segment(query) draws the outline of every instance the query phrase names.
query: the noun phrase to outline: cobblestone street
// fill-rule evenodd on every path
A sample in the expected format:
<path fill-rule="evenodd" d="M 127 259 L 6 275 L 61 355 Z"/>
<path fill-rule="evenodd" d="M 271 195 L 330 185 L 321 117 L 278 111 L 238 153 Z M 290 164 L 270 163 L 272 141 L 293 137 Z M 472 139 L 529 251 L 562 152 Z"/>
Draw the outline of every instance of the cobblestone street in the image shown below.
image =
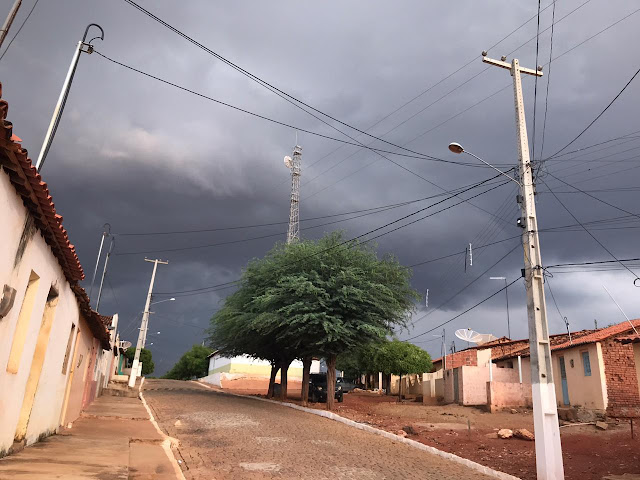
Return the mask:
<path fill-rule="evenodd" d="M 209 390 L 194 383 L 166 380 L 148 380 L 144 386 L 144 395 L 162 429 L 180 441 L 178 460 L 182 460 L 183 470 L 187 479 L 262 479 L 267 478 L 290 479 L 393 479 L 400 478 L 467 479 L 481 479 L 490 478 L 458 464 L 376 435 L 360 431 L 337 422 L 285 407 L 248 398 L 240 398 Z"/>

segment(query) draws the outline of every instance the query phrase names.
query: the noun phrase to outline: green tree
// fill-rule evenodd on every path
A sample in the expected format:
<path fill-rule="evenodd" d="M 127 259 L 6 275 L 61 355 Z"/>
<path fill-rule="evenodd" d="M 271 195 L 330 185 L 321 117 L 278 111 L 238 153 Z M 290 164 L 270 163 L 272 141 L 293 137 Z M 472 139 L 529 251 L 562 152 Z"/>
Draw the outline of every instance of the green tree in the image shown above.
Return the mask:
<path fill-rule="evenodd" d="M 419 295 L 409 285 L 410 271 L 391 256 L 379 259 L 371 245 L 344 241 L 341 233 L 332 233 L 316 241 L 304 241 L 286 245 L 278 244 L 264 258 L 250 262 L 243 274 L 239 290 L 226 301 L 223 309 L 212 318 L 211 345 L 219 345 L 216 333 L 222 333 L 236 348 L 239 339 L 248 341 L 245 353 L 265 358 L 258 350 L 265 345 L 270 352 L 279 352 L 282 358 L 281 364 L 284 390 L 286 367 L 295 358 L 304 358 L 303 401 L 308 397 L 308 375 L 310 355 L 322 356 L 327 360 L 329 393 L 335 388 L 335 371 L 337 355 L 350 349 L 383 339 L 397 327 L 404 327 Z M 327 395 L 327 408 L 332 409 L 334 401 L 333 395 Z"/>
<path fill-rule="evenodd" d="M 363 374 L 370 374 L 379 372 L 375 363 L 375 355 L 376 349 L 380 346 L 381 342 L 376 342 L 363 345 L 353 349 L 348 350 L 340 354 L 337 358 L 336 366 L 337 370 L 343 371 L 346 379 L 355 380 Z"/>
<path fill-rule="evenodd" d="M 154 363 L 152 359 L 152 354 L 150 350 L 143 348 L 142 347 L 139 360 L 142 364 L 142 375 L 148 375 L 154 372 L 155 367 Z M 134 358 L 136 349 L 134 347 L 130 347 L 125 351 L 125 355 L 128 360 L 132 363 Z"/>
<path fill-rule="evenodd" d="M 402 375 L 422 373 L 430 371 L 432 367 L 430 355 L 425 351 L 419 347 L 410 343 L 395 339 L 379 345 L 375 353 L 373 361 L 379 371 L 388 375 L 391 374 L 400 376 L 399 393 L 401 399 Z"/>
<path fill-rule="evenodd" d="M 208 356 L 213 352 L 210 348 L 200 345 L 194 345 L 190 350 L 185 353 L 171 369 L 162 378 L 182 380 L 189 380 L 195 378 L 207 376 L 208 370 Z"/>

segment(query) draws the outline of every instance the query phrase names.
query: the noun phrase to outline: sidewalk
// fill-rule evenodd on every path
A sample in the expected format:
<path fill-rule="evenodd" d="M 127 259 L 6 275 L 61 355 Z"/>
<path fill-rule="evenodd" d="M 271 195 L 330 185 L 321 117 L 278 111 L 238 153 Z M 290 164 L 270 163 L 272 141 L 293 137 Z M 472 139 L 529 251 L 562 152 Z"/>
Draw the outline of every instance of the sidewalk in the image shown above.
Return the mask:
<path fill-rule="evenodd" d="M 136 398 L 101 396 L 73 424 L 71 429 L 64 428 L 57 434 L 26 448 L 19 453 L 0 459 L 0 479 L 28 479 L 32 480 L 61 478 L 70 480 L 94 478 L 104 480 L 127 479 L 144 480 L 148 479 L 169 480 L 177 479 L 174 469 L 161 445 L 163 438 L 153 425 L 141 400 Z"/>

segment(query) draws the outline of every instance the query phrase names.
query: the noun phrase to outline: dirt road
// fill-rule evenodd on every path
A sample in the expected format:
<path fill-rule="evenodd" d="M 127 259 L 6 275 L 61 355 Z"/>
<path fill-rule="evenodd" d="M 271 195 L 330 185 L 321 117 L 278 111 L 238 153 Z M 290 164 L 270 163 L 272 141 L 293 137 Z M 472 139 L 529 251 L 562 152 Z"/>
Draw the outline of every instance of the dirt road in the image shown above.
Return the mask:
<path fill-rule="evenodd" d="M 267 478 L 290 479 L 385 479 L 400 478 L 467 479 L 471 480 L 490 478 L 458 464 L 372 434 L 360 431 L 334 421 L 274 404 L 248 398 L 240 398 L 209 390 L 194 383 L 166 380 L 148 380 L 144 386 L 144 395 L 162 429 L 169 435 L 180 440 L 179 455 L 187 479 L 263 479 Z"/>

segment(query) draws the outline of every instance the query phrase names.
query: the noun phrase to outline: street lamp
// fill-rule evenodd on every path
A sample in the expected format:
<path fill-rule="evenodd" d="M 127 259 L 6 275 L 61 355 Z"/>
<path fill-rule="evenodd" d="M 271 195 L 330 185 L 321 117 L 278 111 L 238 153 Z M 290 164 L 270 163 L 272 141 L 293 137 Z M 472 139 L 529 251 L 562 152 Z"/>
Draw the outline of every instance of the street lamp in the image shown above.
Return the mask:
<path fill-rule="evenodd" d="M 155 302 L 150 303 L 150 306 L 156 304 L 162 303 L 168 301 L 173 301 L 177 300 L 173 297 L 168 299 L 162 300 Z"/>
<path fill-rule="evenodd" d="M 450 143 L 448 147 L 451 152 L 458 154 L 464 153 L 469 155 L 475 158 L 483 163 L 488 166 L 497 171 L 522 187 L 522 184 L 509 175 L 490 164 L 481 158 L 474 154 L 465 150 L 459 143 L 454 142 Z"/>
<path fill-rule="evenodd" d="M 509 307 L 508 296 L 508 290 L 507 281 L 506 277 L 501 276 L 503 277 L 490 277 L 491 280 L 503 280 L 505 283 L 506 306 L 507 316 L 508 336 L 510 340 L 511 339 L 510 328 Z"/>

